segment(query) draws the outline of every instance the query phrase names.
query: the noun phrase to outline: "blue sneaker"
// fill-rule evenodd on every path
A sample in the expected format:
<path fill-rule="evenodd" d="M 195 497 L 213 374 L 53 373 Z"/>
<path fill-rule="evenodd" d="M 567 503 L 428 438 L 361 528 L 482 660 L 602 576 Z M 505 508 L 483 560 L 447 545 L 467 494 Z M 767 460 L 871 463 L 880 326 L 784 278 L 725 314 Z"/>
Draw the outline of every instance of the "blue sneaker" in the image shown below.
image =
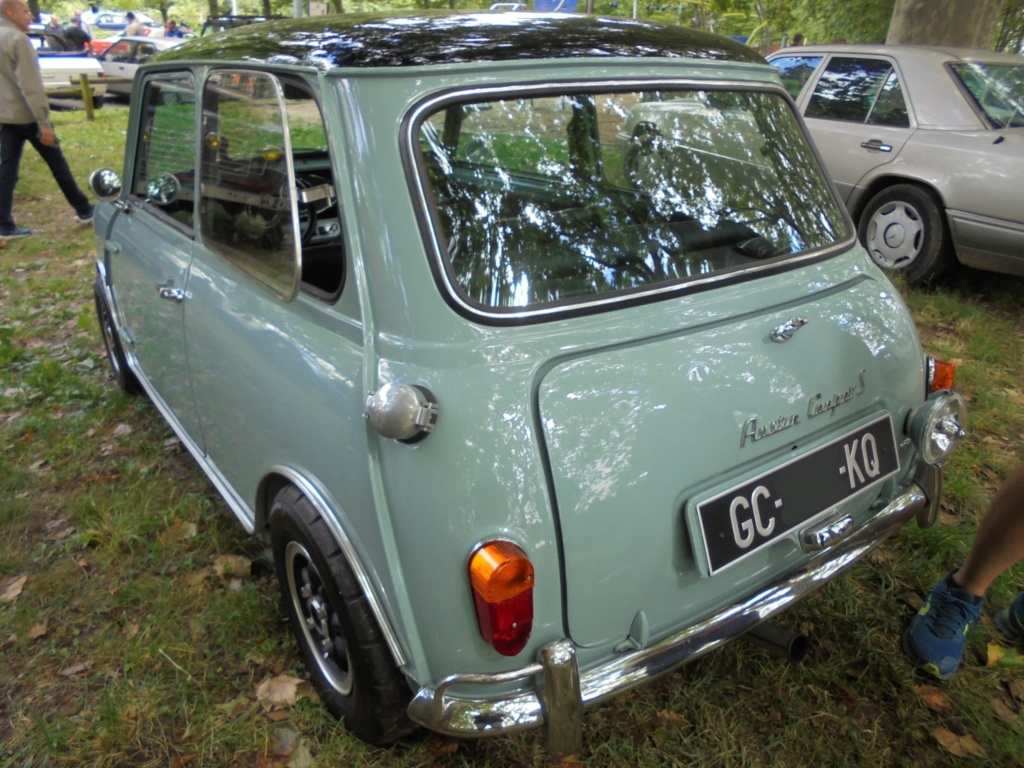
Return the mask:
<path fill-rule="evenodd" d="M 1001 633 L 1010 641 L 1016 643 L 1024 639 L 1024 590 L 1016 598 L 1009 608 L 999 611 L 994 617 L 994 623 Z"/>
<path fill-rule="evenodd" d="M 5 239 L 11 239 L 23 237 L 31 235 L 32 233 L 31 229 L 19 227 L 6 227 L 0 228 L 0 238 Z"/>
<path fill-rule="evenodd" d="M 948 680 L 957 670 L 961 661 L 969 631 L 979 621 L 983 604 L 981 599 L 958 587 L 950 586 L 948 577 L 937 584 L 903 636 L 903 650 L 917 668 L 941 680 Z"/>

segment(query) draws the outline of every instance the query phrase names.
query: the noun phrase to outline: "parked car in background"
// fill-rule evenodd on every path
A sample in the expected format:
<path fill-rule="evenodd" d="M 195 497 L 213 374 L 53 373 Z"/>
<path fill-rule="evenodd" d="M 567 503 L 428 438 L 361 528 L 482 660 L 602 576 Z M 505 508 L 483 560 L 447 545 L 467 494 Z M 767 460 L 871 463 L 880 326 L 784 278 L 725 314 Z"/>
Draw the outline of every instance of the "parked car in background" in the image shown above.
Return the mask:
<path fill-rule="evenodd" d="M 104 77 L 112 79 L 107 85 L 107 94 L 124 99 L 130 97 L 134 78 L 139 66 L 158 53 L 181 44 L 184 40 L 180 38 L 126 36 L 114 40 L 107 49 L 96 57 L 102 68 Z"/>
<path fill-rule="evenodd" d="M 1016 55 L 918 46 L 833 45 L 783 49 L 768 57 L 801 110 L 829 171 L 858 226 L 859 236 L 873 259 L 883 267 L 900 271 L 911 281 L 934 279 L 955 261 L 976 268 L 1024 276 L 1024 204 L 1020 203 L 1024 168 L 1024 59 Z"/>
<path fill-rule="evenodd" d="M 265 16 L 261 15 L 219 15 L 206 18 L 200 30 L 199 36 L 210 35 L 230 29 L 285 18 L 284 16 L 278 15 Z"/>
<path fill-rule="evenodd" d="M 95 106 L 101 106 L 101 99 L 106 91 L 106 84 L 101 80 L 102 68 L 96 58 L 86 52 L 66 50 L 61 40 L 55 36 L 45 34 L 34 24 L 27 33 L 30 41 L 37 54 L 44 87 L 48 96 L 57 99 L 81 99 L 83 95 L 80 76 L 86 74 Z"/>
<path fill-rule="evenodd" d="M 96 304 L 108 358 L 121 388 L 145 391 L 246 528 L 271 545 L 290 625 L 322 702 L 359 738 L 386 744 L 417 724 L 458 736 L 489 736 L 546 724 L 553 760 L 579 754 L 583 709 L 641 684 L 754 628 L 846 569 L 910 519 L 933 523 L 940 503 L 942 464 L 962 436 L 963 400 L 951 390 L 950 367 L 924 356 L 912 319 L 894 287 L 865 254 L 775 71 L 741 43 L 683 28 L 586 15 L 476 13 L 338 16 L 275 21 L 184 43 L 140 67 L 129 121 L 124 172 L 96 171 Z"/>

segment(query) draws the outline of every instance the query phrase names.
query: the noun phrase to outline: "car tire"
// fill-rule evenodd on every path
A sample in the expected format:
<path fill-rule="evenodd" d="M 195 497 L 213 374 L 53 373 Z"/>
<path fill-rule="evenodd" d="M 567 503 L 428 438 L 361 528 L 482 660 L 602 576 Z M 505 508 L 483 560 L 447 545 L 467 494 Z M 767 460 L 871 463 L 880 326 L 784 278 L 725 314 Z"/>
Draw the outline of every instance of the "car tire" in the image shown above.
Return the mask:
<path fill-rule="evenodd" d="M 325 706 L 357 737 L 376 746 L 390 743 L 414 728 L 406 713 L 412 692 L 405 678 L 397 668 L 367 600 L 323 516 L 295 486 L 288 486 L 277 494 L 270 510 L 270 532 L 274 558 L 285 610 L 313 684 Z"/>
<path fill-rule="evenodd" d="M 94 297 L 98 319 L 109 364 L 118 387 L 127 394 L 135 394 L 141 390 L 138 380 L 128 366 L 128 362 L 115 326 L 112 313 L 108 305 L 105 292 L 99 277 L 94 284 Z"/>
<path fill-rule="evenodd" d="M 907 184 L 897 184 L 882 190 L 869 201 L 860 218 L 858 230 L 859 239 L 875 263 L 882 268 L 903 274 L 909 283 L 929 282 L 941 275 L 950 265 L 952 257 L 948 234 L 940 203 L 932 193 L 918 186 Z"/>

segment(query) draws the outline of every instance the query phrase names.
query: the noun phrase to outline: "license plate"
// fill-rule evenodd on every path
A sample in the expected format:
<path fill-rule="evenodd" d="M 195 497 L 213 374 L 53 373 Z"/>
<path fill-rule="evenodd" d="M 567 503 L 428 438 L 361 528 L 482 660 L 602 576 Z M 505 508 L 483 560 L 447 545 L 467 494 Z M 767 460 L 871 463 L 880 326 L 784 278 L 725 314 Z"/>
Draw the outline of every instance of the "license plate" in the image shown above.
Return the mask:
<path fill-rule="evenodd" d="M 697 517 L 711 574 L 719 572 L 834 507 L 846 499 L 880 483 L 899 471 L 899 460 L 890 416 L 886 415 L 808 454 L 784 464 L 697 505 Z"/>

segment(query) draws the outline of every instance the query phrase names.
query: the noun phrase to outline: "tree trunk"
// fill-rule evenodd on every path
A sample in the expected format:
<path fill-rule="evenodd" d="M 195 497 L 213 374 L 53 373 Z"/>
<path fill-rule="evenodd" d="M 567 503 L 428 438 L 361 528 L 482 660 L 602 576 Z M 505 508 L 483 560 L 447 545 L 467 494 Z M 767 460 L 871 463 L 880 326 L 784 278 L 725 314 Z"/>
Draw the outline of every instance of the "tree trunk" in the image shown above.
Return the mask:
<path fill-rule="evenodd" d="M 273 15 L 270 0 L 262 0 L 262 12 L 265 17 L 269 17 Z"/>
<path fill-rule="evenodd" d="M 220 15 L 220 12 L 217 6 L 217 0 L 208 0 L 208 12 L 210 17 L 215 17 Z"/>
<path fill-rule="evenodd" d="M 40 8 L 38 0 L 27 0 L 26 4 L 32 16 L 33 21 L 39 22 L 39 18 Z"/>
<path fill-rule="evenodd" d="M 940 45 L 991 50 L 995 40 L 999 15 L 1004 0 L 897 0 L 885 44 L 917 44 Z"/>

